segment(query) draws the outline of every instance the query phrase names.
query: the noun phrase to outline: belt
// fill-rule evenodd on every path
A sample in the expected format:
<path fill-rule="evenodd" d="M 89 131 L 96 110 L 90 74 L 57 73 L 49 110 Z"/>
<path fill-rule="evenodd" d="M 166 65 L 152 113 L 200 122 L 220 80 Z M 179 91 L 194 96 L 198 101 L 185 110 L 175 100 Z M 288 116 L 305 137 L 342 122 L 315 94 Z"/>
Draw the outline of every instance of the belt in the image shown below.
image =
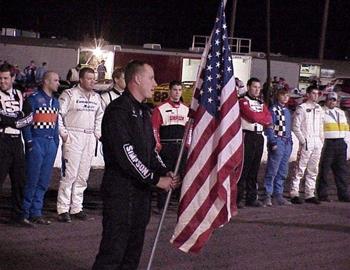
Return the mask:
<path fill-rule="evenodd" d="M 20 131 L 15 129 L 11 128 L 6 131 L 7 128 L 1 128 L 0 131 L 1 134 L 16 135 L 20 136 L 19 135 L 21 134 Z M 11 131 L 12 129 L 12 133 Z"/>
<path fill-rule="evenodd" d="M 243 130 L 251 131 L 255 132 L 259 132 L 262 133 L 263 131 L 263 126 L 257 123 L 251 123 L 248 125 L 243 125 Z"/>
<path fill-rule="evenodd" d="M 19 134 L 10 134 L 1 132 L 0 135 L 0 137 L 7 138 L 20 138 L 21 135 Z"/>
<path fill-rule="evenodd" d="M 161 139 L 161 143 L 182 143 L 182 139 Z"/>
<path fill-rule="evenodd" d="M 255 131 L 247 130 L 243 130 L 243 132 L 247 133 L 258 134 L 260 135 L 264 132 L 262 131 Z"/>
<path fill-rule="evenodd" d="M 69 127 L 69 128 L 66 129 L 69 131 L 73 131 L 80 132 L 88 134 L 93 134 L 94 132 L 94 130 L 92 129 L 74 128 Z"/>
<path fill-rule="evenodd" d="M 33 138 L 41 138 L 50 139 L 54 139 L 54 136 L 48 135 L 44 135 L 40 136 L 41 135 L 37 136 L 33 136 Z"/>
<path fill-rule="evenodd" d="M 290 137 L 277 136 L 276 139 L 279 139 L 285 142 L 291 142 L 292 140 L 292 138 Z"/>
<path fill-rule="evenodd" d="M 330 143 L 334 143 L 338 142 L 343 141 L 345 142 L 344 138 L 331 138 L 333 139 L 329 138 L 327 138 L 326 137 L 325 142 Z"/>

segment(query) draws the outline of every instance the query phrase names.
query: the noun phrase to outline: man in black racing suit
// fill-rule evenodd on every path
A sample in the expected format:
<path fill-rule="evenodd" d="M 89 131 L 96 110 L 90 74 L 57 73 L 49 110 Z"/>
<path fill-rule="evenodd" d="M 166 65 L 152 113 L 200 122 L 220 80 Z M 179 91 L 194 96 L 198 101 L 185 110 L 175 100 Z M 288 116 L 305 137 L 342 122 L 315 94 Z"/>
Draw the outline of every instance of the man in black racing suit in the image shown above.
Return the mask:
<path fill-rule="evenodd" d="M 31 113 L 31 108 L 25 103 L 23 103 L 23 98 L 22 93 L 18 90 L 13 88 L 13 83 L 15 78 L 14 67 L 8 64 L 4 64 L 0 66 L 0 192 L 7 175 L 9 174 L 11 182 L 11 192 L 13 209 L 13 221 L 17 224 L 25 226 L 31 226 L 28 220 L 26 220 L 21 217 L 21 213 L 23 198 L 23 193 L 25 182 L 25 161 L 23 145 L 21 137 L 21 128 L 32 123 L 33 117 Z"/>
<path fill-rule="evenodd" d="M 110 269 L 137 269 L 142 251 L 146 227 L 150 219 L 151 187 L 155 185 L 166 190 L 178 186 L 178 179 L 167 169 L 155 150 L 155 140 L 153 134 L 149 110 L 142 102 L 146 98 L 150 98 L 156 85 L 152 67 L 145 63 L 137 61 L 133 61 L 127 65 L 125 73 L 127 88 L 124 95 L 110 103 L 106 110 L 102 123 L 102 139 L 105 164 L 105 171 L 102 183 L 101 190 L 103 201 L 103 232 L 99 251 L 93 269 L 97 270 Z"/>

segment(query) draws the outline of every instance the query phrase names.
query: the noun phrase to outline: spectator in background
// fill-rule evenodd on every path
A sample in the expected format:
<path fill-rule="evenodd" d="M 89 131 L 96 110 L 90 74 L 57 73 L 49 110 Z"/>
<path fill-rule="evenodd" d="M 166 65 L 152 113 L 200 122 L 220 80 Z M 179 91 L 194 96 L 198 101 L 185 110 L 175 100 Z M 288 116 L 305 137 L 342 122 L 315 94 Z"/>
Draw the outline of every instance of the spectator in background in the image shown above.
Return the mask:
<path fill-rule="evenodd" d="M 15 77 L 15 81 L 21 83 L 24 81 L 25 77 L 24 75 L 19 68 L 20 67 L 16 64 L 15 66 L 14 64 L 14 71 Z"/>
<path fill-rule="evenodd" d="M 70 82 L 70 87 L 72 87 L 78 84 L 79 82 L 79 72 L 81 68 L 81 65 L 79 64 L 77 64 L 75 68 L 72 68 L 68 71 L 66 79 Z"/>
<path fill-rule="evenodd" d="M 272 81 L 271 84 L 272 82 L 272 87 L 277 87 L 278 83 L 277 76 L 274 76 Z"/>
<path fill-rule="evenodd" d="M 238 94 L 239 97 L 243 96 L 246 92 L 247 90 L 244 84 L 239 78 L 235 77 L 235 82 L 236 90 Z"/>
<path fill-rule="evenodd" d="M 125 79 L 125 73 L 123 68 L 119 68 L 115 69 L 112 75 L 113 84 L 112 88 L 108 89 L 109 90 L 101 95 L 102 107 L 104 111 L 107 106 L 107 105 L 115 99 L 120 97 L 123 93 L 126 86 Z"/>
<path fill-rule="evenodd" d="M 41 83 L 43 80 L 44 75 L 47 70 L 47 64 L 48 63 L 44 62 L 43 61 L 42 66 L 38 67 L 36 71 L 35 78 L 37 84 Z"/>
<path fill-rule="evenodd" d="M 26 84 L 31 85 L 35 84 L 36 80 L 35 79 L 36 67 L 35 62 L 33 59 L 28 66 L 24 69 L 24 73 L 26 80 Z"/>
<path fill-rule="evenodd" d="M 105 75 L 107 71 L 106 67 L 105 66 L 105 60 L 102 60 L 100 64 L 98 65 L 97 69 L 98 77 L 97 79 L 98 81 L 103 80 L 105 79 Z"/>
<path fill-rule="evenodd" d="M 284 88 L 288 90 L 289 90 L 289 86 L 285 79 L 282 77 L 280 77 L 278 83 L 277 88 L 278 90 Z"/>

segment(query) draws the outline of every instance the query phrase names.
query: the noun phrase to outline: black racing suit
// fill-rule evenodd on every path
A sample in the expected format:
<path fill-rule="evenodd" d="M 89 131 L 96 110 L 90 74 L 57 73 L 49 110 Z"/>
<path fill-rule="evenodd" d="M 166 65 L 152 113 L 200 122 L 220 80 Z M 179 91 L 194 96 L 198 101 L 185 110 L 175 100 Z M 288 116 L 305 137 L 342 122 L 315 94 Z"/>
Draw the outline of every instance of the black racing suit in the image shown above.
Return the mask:
<path fill-rule="evenodd" d="M 147 107 L 135 100 L 128 90 L 124 95 L 110 103 L 105 112 L 102 124 L 102 140 L 105 164 L 105 171 L 102 183 L 101 190 L 103 201 L 103 233 L 99 251 L 93 269 L 97 270 L 108 269 L 137 269 L 142 250 L 145 231 L 150 218 L 151 186 L 158 183 L 160 175 L 165 175 L 168 171 L 155 150 L 155 141 L 152 130 L 149 111 Z"/>
<path fill-rule="evenodd" d="M 33 119 L 30 106 L 23 104 L 23 99 L 21 94 L 17 89 L 12 89 L 8 91 L 0 91 L 0 191 L 7 176 L 9 174 L 11 182 L 11 193 L 14 217 L 16 218 L 20 216 L 23 199 L 23 193 L 25 181 L 25 160 L 20 128 L 32 123 L 32 119 Z"/>

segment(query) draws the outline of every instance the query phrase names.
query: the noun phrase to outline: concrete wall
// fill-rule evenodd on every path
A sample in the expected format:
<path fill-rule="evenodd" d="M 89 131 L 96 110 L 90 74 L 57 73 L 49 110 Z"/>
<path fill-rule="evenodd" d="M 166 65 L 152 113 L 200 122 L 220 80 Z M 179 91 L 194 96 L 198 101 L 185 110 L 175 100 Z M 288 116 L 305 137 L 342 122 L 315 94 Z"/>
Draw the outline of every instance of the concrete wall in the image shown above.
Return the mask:
<path fill-rule="evenodd" d="M 76 65 L 78 57 L 78 49 L 67 48 L 51 47 L 34 46 L 28 45 L 23 45 L 0 43 L 0 59 L 5 60 L 12 64 L 17 64 L 22 71 L 28 65 L 31 60 L 35 61 L 37 66 L 40 66 L 42 62 L 47 62 L 48 69 L 57 72 L 61 78 L 65 79 L 69 68 L 73 67 Z"/>
<path fill-rule="evenodd" d="M 285 78 L 288 85 L 292 88 L 298 87 L 299 75 L 300 71 L 300 67 L 298 63 L 287 62 L 281 61 L 271 60 L 271 80 L 275 76 Z M 266 65 L 266 59 L 253 58 L 252 63 L 251 77 L 256 77 L 261 80 L 263 84 L 266 80 L 267 76 Z"/>

